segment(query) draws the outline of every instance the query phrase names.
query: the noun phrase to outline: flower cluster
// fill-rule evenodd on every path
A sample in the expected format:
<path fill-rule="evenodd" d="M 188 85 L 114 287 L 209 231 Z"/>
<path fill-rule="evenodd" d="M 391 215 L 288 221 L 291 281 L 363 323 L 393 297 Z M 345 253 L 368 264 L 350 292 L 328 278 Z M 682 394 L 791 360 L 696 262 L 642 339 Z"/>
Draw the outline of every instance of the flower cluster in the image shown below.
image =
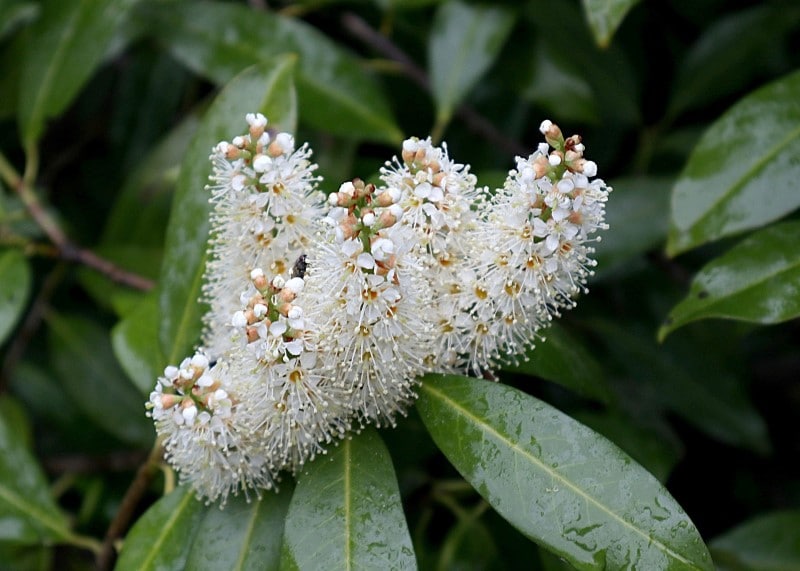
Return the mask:
<path fill-rule="evenodd" d="M 594 266 L 591 254 L 596 231 L 604 229 L 604 209 L 610 188 L 596 177 L 596 164 L 584 158 L 579 136 L 564 138 L 559 128 L 547 120 L 540 127 L 546 141 L 527 159 L 519 156 L 502 189 L 479 188 L 468 166 L 452 161 L 445 146 L 412 137 L 404 142 L 401 155 L 381 168 L 379 185 L 350 180 L 323 199 L 307 145 L 296 148 L 291 134 L 271 132 L 261 114 L 247 114 L 249 132 L 213 148 L 210 193 L 214 207 L 203 298 L 211 307 L 205 319 L 202 350 L 176 367 L 167 367 L 147 404 L 159 435 L 164 438 L 167 460 L 210 502 L 234 494 L 272 488 L 283 471 L 294 473 L 343 436 L 368 424 L 393 425 L 413 401 L 418 377 L 430 371 L 483 375 L 529 348 L 553 318 L 573 306 Z"/>

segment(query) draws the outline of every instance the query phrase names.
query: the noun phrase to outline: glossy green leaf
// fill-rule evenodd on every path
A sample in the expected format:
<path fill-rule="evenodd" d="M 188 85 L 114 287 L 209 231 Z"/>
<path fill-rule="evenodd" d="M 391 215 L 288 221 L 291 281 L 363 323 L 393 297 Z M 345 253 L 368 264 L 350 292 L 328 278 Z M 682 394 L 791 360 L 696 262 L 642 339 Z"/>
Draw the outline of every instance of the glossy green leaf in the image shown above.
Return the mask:
<path fill-rule="evenodd" d="M 284 522 L 292 494 L 292 485 L 282 485 L 279 493 L 266 491 L 261 499 L 248 501 L 243 497 L 231 498 L 224 509 L 209 508 L 197 527 L 197 534 L 187 559 L 186 568 L 195 571 L 215 571 L 223 569 L 227 571 L 255 571 L 279 568 Z"/>
<path fill-rule="evenodd" d="M 602 369 L 599 364 L 584 346 L 562 326 L 555 324 L 542 333 L 546 339 L 537 342 L 533 350 L 529 351 L 525 360 L 516 365 L 503 367 L 507 370 L 543 378 L 559 384 L 584 396 L 608 403 L 611 399 L 611 394 Z"/>
<path fill-rule="evenodd" d="M 4 0 L 0 5 L 0 39 L 2 39 L 20 25 L 35 19 L 39 12 L 39 5 L 35 2 L 23 0 Z"/>
<path fill-rule="evenodd" d="M 505 9 L 489 5 L 469 5 L 456 0 L 452 0 L 439 8 L 434 18 L 432 30 L 428 45 L 429 72 L 432 92 L 437 104 L 437 124 L 443 126 L 448 123 L 458 105 L 492 65 L 510 32 L 514 21 L 513 15 Z"/>
<path fill-rule="evenodd" d="M 25 443 L 23 435 L 16 432 L 0 410 L 0 541 L 12 541 L 19 544 L 34 544 L 65 540 L 70 534 L 67 520 L 51 496 L 45 476 Z"/>
<path fill-rule="evenodd" d="M 669 221 L 669 203 L 671 180 L 664 178 L 642 177 L 632 177 L 612 180 L 613 191 L 607 204 L 606 215 L 609 230 L 603 233 L 601 241 L 594 246 L 596 251 L 593 257 L 599 262 L 595 270 L 599 279 L 614 272 L 624 271 L 633 259 L 663 243 L 666 238 Z"/>
<path fill-rule="evenodd" d="M 665 482 L 673 469 L 682 456 L 683 448 L 677 436 L 665 427 L 642 426 L 636 423 L 631 419 L 616 413 L 605 413 L 583 412 L 573 415 L 575 419 L 601 434 L 613 442 L 644 467 L 660 481 Z"/>
<path fill-rule="evenodd" d="M 115 40 L 117 32 L 137 0 L 122 0 L 114 2 L 103 0 L 49 0 L 43 3 L 41 14 L 30 30 L 20 84 L 18 116 L 23 143 L 27 146 L 34 144 L 41 135 L 47 119 L 57 116 L 65 109 L 101 63 Z"/>
<path fill-rule="evenodd" d="M 454 376 L 427 376 L 423 381 L 417 406 L 424 422 L 439 447 L 467 481 L 509 522 L 538 543 L 567 560 L 578 569 L 713 569 L 709 554 L 694 526 L 682 509 L 657 480 L 609 441 L 550 406 L 511 387 L 486 381 Z"/>
<path fill-rule="evenodd" d="M 637 4 L 639 0 L 582 0 L 584 11 L 590 27 L 597 43 L 602 47 L 608 46 L 614 34 L 631 8 Z"/>
<path fill-rule="evenodd" d="M 213 146 L 221 140 L 229 140 L 246 130 L 245 113 L 260 111 L 269 119 L 271 125 L 293 132 L 296 126 L 296 104 L 293 83 L 294 57 L 286 56 L 270 62 L 265 62 L 249 68 L 233 79 L 219 95 L 206 113 L 185 156 L 182 166 L 167 232 L 164 261 L 159 282 L 159 308 L 161 313 L 159 340 L 162 351 L 167 361 L 163 365 L 179 363 L 190 351 L 199 338 L 204 307 L 199 303 L 209 227 L 209 195 L 205 188 L 212 169 L 208 156 Z"/>
<path fill-rule="evenodd" d="M 738 571 L 800 571 L 800 510 L 786 510 L 760 515 L 715 538 L 710 544 L 714 559 L 723 570 Z"/>
<path fill-rule="evenodd" d="M 193 70 L 219 83 L 224 83 L 246 67 L 281 54 L 294 53 L 298 55 L 297 86 L 302 121 L 322 130 L 347 137 L 397 143 L 403 138 L 392 117 L 387 101 L 374 79 L 361 68 L 356 58 L 307 24 L 269 12 L 249 9 L 243 6 L 213 2 L 194 2 L 159 6 L 144 12 L 160 42 L 165 43 L 173 56 Z"/>
<path fill-rule="evenodd" d="M 213 507 L 207 508 L 196 499 L 192 491 L 186 487 L 181 486 L 162 498 L 152 506 L 137 521 L 125 539 L 115 571 L 176 571 L 187 569 L 186 562 L 193 540 L 199 529 L 198 525 L 207 511 L 218 508 Z"/>
<path fill-rule="evenodd" d="M 708 242 L 771 222 L 795 210 L 800 204 L 800 194 L 796 190 L 796 181 L 800 175 L 800 88 L 800 72 L 795 72 L 776 81 L 747 96 L 730 109 L 707 130 L 692 153 L 673 190 L 671 223 L 666 252 L 673 256 Z"/>
<path fill-rule="evenodd" d="M 705 30 L 681 63 L 674 81 L 674 87 L 667 115 L 675 118 L 682 112 L 716 101 L 740 90 L 760 77 L 768 77 L 771 55 L 785 43 L 787 34 L 796 26 L 800 13 L 796 6 L 761 4 L 750 9 L 738 11 L 716 20 Z"/>
<path fill-rule="evenodd" d="M 326 455 L 318 458 L 300 476 L 287 514 L 281 564 L 281 570 L 332 569 L 416 569 L 416 562 L 403 511 L 395 474 L 388 451 L 375 430 L 369 430 L 359 435 L 343 441 Z"/>
<path fill-rule="evenodd" d="M 66 316 L 50 313 L 48 317 L 50 354 L 52 362 L 64 388 L 78 408 L 99 426 L 122 441 L 145 448 L 151 445 L 155 435 L 151 422 L 144 415 L 144 399 L 131 383 L 114 358 L 108 332 L 97 324 L 84 317 Z"/>
<path fill-rule="evenodd" d="M 800 316 L 800 222 L 793 221 L 770 226 L 752 235 L 703 267 L 694 278 L 688 296 L 673 308 L 658 334 L 660 341 L 676 329 L 695 320 L 711 318 L 725 318 L 765 324 L 781 322 Z"/>
<path fill-rule="evenodd" d="M 31 286 L 31 274 L 28 262 L 24 255 L 16 250 L 0 250 L 0 344 L 1 346 L 13 329 L 27 304 Z"/>
<path fill-rule="evenodd" d="M 136 308 L 113 328 L 111 337 L 114 353 L 122 367 L 142 394 L 147 394 L 153 389 L 157 378 L 163 369 L 165 360 L 158 342 L 158 329 L 160 317 L 156 297 L 150 294 Z"/>
<path fill-rule="evenodd" d="M 652 414 L 662 413 L 664 409 L 677 414 L 689 423 L 716 439 L 729 444 L 746 448 L 762 454 L 769 452 L 770 444 L 766 423 L 749 399 L 741 375 L 744 365 L 733 355 L 729 354 L 735 346 L 733 338 L 716 328 L 695 328 L 669 339 L 662 345 L 657 344 L 651 328 L 640 327 L 634 324 L 595 320 L 588 324 L 598 335 L 606 350 L 606 355 L 618 361 L 632 381 L 631 386 L 623 387 L 620 399 L 627 396 L 629 410 L 640 412 L 650 409 Z"/>

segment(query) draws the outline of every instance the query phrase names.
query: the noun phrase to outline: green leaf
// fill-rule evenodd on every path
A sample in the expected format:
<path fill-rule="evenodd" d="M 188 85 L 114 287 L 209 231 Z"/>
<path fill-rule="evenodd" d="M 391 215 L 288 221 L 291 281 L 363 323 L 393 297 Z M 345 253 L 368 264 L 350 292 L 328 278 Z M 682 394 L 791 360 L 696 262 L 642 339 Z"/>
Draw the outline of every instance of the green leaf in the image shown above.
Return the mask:
<path fill-rule="evenodd" d="M 600 413 L 582 412 L 575 415 L 575 419 L 611 440 L 644 467 L 660 481 L 665 482 L 672 470 L 680 459 L 683 451 L 681 443 L 675 435 L 665 427 L 640 426 L 630 419 L 616 413 Z"/>
<path fill-rule="evenodd" d="M 591 86 L 580 69 L 576 69 L 570 59 L 570 55 L 551 48 L 547 42 L 537 41 L 532 58 L 534 62 L 532 76 L 521 95 L 543 108 L 549 116 L 557 117 L 564 120 L 586 123 L 599 123 L 598 116 L 597 102 Z"/>
<path fill-rule="evenodd" d="M 468 571 L 479 571 L 493 568 L 492 564 L 498 556 L 493 537 L 480 521 L 472 517 L 463 517 L 451 528 L 444 540 L 436 567 L 436 571 L 446 571 L 454 569 Z"/>
<path fill-rule="evenodd" d="M 53 563 L 53 559 L 54 549 L 49 546 L 42 546 L 36 545 L 32 546 L 22 545 L 12 542 L 0 542 L 0 559 L 4 564 L 3 571 L 50 571 L 54 568 Z"/>
<path fill-rule="evenodd" d="M 187 568 L 185 564 L 194 538 L 199 530 L 198 526 L 204 514 L 212 508 L 205 508 L 201 502 L 196 499 L 192 491 L 182 485 L 155 503 L 135 524 L 125 539 L 115 571 L 146 571 L 181 570 Z"/>
<path fill-rule="evenodd" d="M 448 123 L 455 109 L 495 61 L 512 28 L 514 17 L 508 10 L 488 5 L 470 5 L 454 0 L 441 6 L 435 15 L 428 46 L 428 58 L 432 92 L 437 104 L 437 125 L 441 128 Z"/>
<path fill-rule="evenodd" d="M 37 3 L 23 0 L 4 0 L 0 5 L 0 39 L 2 39 L 20 25 L 28 22 L 36 18 L 39 12 L 39 7 Z"/>
<path fill-rule="evenodd" d="M 669 201 L 671 181 L 665 178 L 643 177 L 633 177 L 612 180 L 613 190 L 606 211 L 606 221 L 609 225 L 609 231 L 603 233 L 602 239 L 595 247 L 596 251 L 594 257 L 598 263 L 596 271 L 599 277 L 606 276 L 613 272 L 622 271 L 630 265 L 630 261 L 661 244 L 666 238 L 669 221 Z"/>
<path fill-rule="evenodd" d="M 106 431 L 125 442 L 142 447 L 151 446 L 154 436 L 152 425 L 144 415 L 144 401 L 139 393 L 129 381 L 114 358 L 108 332 L 95 323 L 83 317 L 73 316 L 61 316 L 51 312 L 47 318 L 52 363 L 60 378 L 63 387 L 80 410 Z"/>
<path fill-rule="evenodd" d="M 208 156 L 213 146 L 221 140 L 229 140 L 246 130 L 245 113 L 261 111 L 273 125 L 288 131 L 295 131 L 296 107 L 293 84 L 294 57 L 284 56 L 273 61 L 261 63 L 244 71 L 226 86 L 206 113 L 185 156 L 181 169 L 166 237 L 166 248 L 159 284 L 159 308 L 161 313 L 159 340 L 163 354 L 169 363 L 176 364 L 189 353 L 199 338 L 204 307 L 199 303 L 209 227 L 210 204 L 208 192 L 204 190 L 211 172 Z"/>
<path fill-rule="evenodd" d="M 668 255 L 673 256 L 708 242 L 771 222 L 795 210 L 800 204 L 800 194 L 796 190 L 796 182 L 800 174 L 800 163 L 795 159 L 800 153 L 800 72 L 795 72 L 776 81 L 747 96 L 731 108 L 705 132 L 690 157 L 673 190 L 671 224 L 667 246 Z"/>
<path fill-rule="evenodd" d="M 107 218 L 101 244 L 136 244 L 142 246 L 162 247 L 164 241 L 162 229 L 167 225 L 169 209 L 181 162 L 185 156 L 198 126 L 198 119 L 191 114 L 166 136 L 127 178 Z"/>
<path fill-rule="evenodd" d="M 423 381 L 417 406 L 424 422 L 439 447 L 467 481 L 509 522 L 538 543 L 567 560 L 578 569 L 714 569 L 709 554 L 694 526 L 682 509 L 657 480 L 609 441 L 550 406 L 511 387 L 486 381 L 454 376 L 427 376 Z"/>
<path fill-rule="evenodd" d="M 504 367 L 505 370 L 522 373 L 543 378 L 559 384 L 584 396 L 606 403 L 611 402 L 611 393 L 600 365 L 582 344 L 563 327 L 556 324 L 544 331 L 545 339 L 537 343 L 534 349 L 528 352 L 526 359 L 517 365 Z"/>
<path fill-rule="evenodd" d="M 761 515 L 750 520 L 714 539 L 710 545 L 715 560 L 722 569 L 734 571 L 800 571 L 800 510 L 784 510 Z"/>
<path fill-rule="evenodd" d="M 375 430 L 369 430 L 359 435 L 345 440 L 326 456 L 318 457 L 299 478 L 287 515 L 280 569 L 416 569 L 416 563 L 409 533 L 404 516 L 395 474 L 388 451 Z"/>
<path fill-rule="evenodd" d="M 122 367 L 142 394 L 148 394 L 153 388 L 157 378 L 161 373 L 165 359 L 162 353 L 158 341 L 159 314 L 156 296 L 149 295 L 128 315 L 113 328 L 111 337 L 114 353 Z"/>
<path fill-rule="evenodd" d="M 598 45 L 602 47 L 607 47 L 616 31 L 631 8 L 637 4 L 639 0 L 582 0 L 583 7 L 587 20 Z"/>
<path fill-rule="evenodd" d="M 70 535 L 67 519 L 51 497 L 47 481 L 39 466 L 26 445 L 24 435 L 17 432 L 7 419 L 4 411 L 0 411 L 0 540 L 11 541 L 20 544 L 34 544 L 66 540 Z"/>
<path fill-rule="evenodd" d="M 525 5 L 526 21 L 531 25 L 542 42 L 546 45 L 548 53 L 553 55 L 565 72 L 588 83 L 592 90 L 598 115 L 605 122 L 629 125 L 638 122 L 640 117 L 638 87 L 631 64 L 626 53 L 614 45 L 604 49 L 599 48 L 588 30 L 578 6 L 571 2 L 554 2 L 550 0 L 530 0 Z M 586 94 L 578 93 L 583 98 Z"/>
<path fill-rule="evenodd" d="M 744 367 L 730 351 L 736 345 L 732 338 L 717 328 L 692 328 L 683 335 L 671 337 L 664 345 L 658 345 L 653 337 L 651 327 L 643 328 L 631 323 L 613 323 L 609 321 L 593 320 L 589 324 L 605 347 L 608 358 L 614 358 L 623 365 L 632 380 L 631 386 L 624 387 L 622 394 L 629 397 L 628 407 L 631 413 L 651 408 L 650 414 L 658 414 L 662 408 L 674 412 L 691 424 L 717 440 L 764 454 L 771 448 L 765 421 L 749 401 L 740 373 Z"/>
<path fill-rule="evenodd" d="M 668 334 L 687 323 L 701 319 L 716 318 L 733 319 L 764 324 L 778 323 L 800 316 L 800 222 L 793 221 L 771 226 L 755 233 L 709 263 L 700 270 L 693 280 L 687 297 L 674 307 L 658 333 L 659 340 L 663 340 Z"/>
<path fill-rule="evenodd" d="M 197 534 L 187 560 L 186 568 L 198 571 L 215 571 L 219 570 L 234 571 L 278 569 L 285 518 L 292 494 L 291 485 L 282 485 L 279 494 L 268 490 L 261 499 L 249 501 L 243 497 L 231 498 L 224 509 L 209 509 L 197 527 Z"/>
<path fill-rule="evenodd" d="M 800 12 L 796 6 L 762 4 L 751 9 L 739 11 L 717 19 L 706 29 L 681 63 L 673 84 L 674 88 L 667 113 L 668 117 L 676 117 L 687 110 L 699 107 L 738 91 L 760 77 L 768 76 L 771 54 L 781 49 L 789 32 L 795 28 Z"/>
<path fill-rule="evenodd" d="M 20 84 L 18 116 L 24 147 L 31 147 L 41 136 L 46 120 L 60 114 L 70 103 L 100 64 L 116 39 L 117 31 L 124 22 L 136 0 L 121 0 L 113 3 L 103 0 L 50 0 L 44 3 L 40 17 L 30 28 Z"/>
<path fill-rule="evenodd" d="M 298 54 L 297 85 L 302 121 L 322 130 L 347 137 L 397 143 L 403 138 L 394 121 L 385 97 L 372 77 L 363 70 L 355 57 L 307 24 L 266 11 L 251 10 L 243 6 L 213 2 L 193 2 L 160 6 L 143 12 L 158 40 L 166 45 L 174 57 L 196 72 L 222 85 L 245 67 L 282 54 L 293 53 Z"/>
<path fill-rule="evenodd" d="M 24 255 L 16 250 L 0 250 L 0 346 L 13 329 L 22 312 L 27 304 L 31 286 L 31 274 L 28 262 Z"/>

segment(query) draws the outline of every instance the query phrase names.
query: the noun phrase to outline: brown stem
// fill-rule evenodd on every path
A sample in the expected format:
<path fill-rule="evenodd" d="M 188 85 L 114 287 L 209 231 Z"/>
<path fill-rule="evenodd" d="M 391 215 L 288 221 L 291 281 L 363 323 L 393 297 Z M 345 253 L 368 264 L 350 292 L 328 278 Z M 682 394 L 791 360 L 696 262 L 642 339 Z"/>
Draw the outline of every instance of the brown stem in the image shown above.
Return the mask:
<path fill-rule="evenodd" d="M 161 446 L 158 441 L 151 451 L 145 463 L 140 466 L 117 511 L 106 532 L 101 549 L 97 557 L 97 567 L 99 571 L 110 571 L 114 563 L 116 556 L 114 545 L 115 541 L 123 536 L 129 526 L 139 504 L 154 476 L 159 460 L 163 454 Z"/>
<path fill-rule="evenodd" d="M 41 228 L 58 250 L 59 258 L 67 261 L 80 263 L 105 275 L 113 281 L 132 288 L 147 291 L 155 287 L 153 281 L 137 274 L 125 270 L 87 249 L 82 248 L 70 241 L 57 222 L 43 207 L 38 197 L 32 188 L 32 181 L 35 176 L 35 166 L 29 166 L 38 164 L 37 154 L 32 150 L 28 154 L 28 163 L 24 176 L 20 178 L 4 157 L 0 154 L 0 175 L 17 194 L 25 205 L 26 209 L 37 225 Z"/>
<path fill-rule="evenodd" d="M 352 13 L 345 13 L 342 17 L 342 24 L 349 33 L 369 46 L 381 55 L 399 63 L 404 73 L 418 85 L 427 92 L 431 91 L 430 80 L 425 71 L 414 63 L 412 59 L 389 39 L 374 29 L 363 19 Z M 457 108 L 455 114 L 462 119 L 467 127 L 487 140 L 508 152 L 516 155 L 525 156 L 529 154 L 529 150 L 518 142 L 506 136 L 495 128 L 493 124 L 469 105 L 463 104 Z"/>

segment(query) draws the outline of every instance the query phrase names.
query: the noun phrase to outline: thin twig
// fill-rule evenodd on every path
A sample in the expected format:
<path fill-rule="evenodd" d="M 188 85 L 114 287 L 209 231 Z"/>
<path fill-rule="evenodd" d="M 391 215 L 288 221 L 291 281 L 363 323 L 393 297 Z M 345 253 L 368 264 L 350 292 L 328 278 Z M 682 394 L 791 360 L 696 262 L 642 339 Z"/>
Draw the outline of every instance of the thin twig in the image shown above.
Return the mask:
<path fill-rule="evenodd" d="M 110 571 L 114 563 L 115 555 L 114 543 L 124 535 L 132 520 L 137 508 L 149 485 L 152 480 L 163 452 L 160 442 L 156 442 L 147 459 L 139 468 L 134 479 L 126 492 L 118 509 L 106 532 L 101 549 L 97 557 L 97 567 L 99 571 Z"/>
<path fill-rule="evenodd" d="M 363 19 L 352 13 L 345 13 L 342 17 L 342 25 L 350 34 L 369 46 L 383 56 L 398 62 L 406 75 L 427 92 L 431 91 L 430 79 L 424 70 L 415 64 L 410 57 L 388 38 L 374 29 Z M 515 155 L 528 156 L 529 150 L 525 146 L 501 133 L 491 122 L 469 105 L 462 104 L 457 109 L 455 113 L 470 130 L 482 136 L 488 141 Z"/>
<path fill-rule="evenodd" d="M 20 177 L 6 159 L 0 153 L 0 175 L 6 183 L 20 198 L 29 214 L 56 247 L 60 259 L 67 261 L 80 263 L 105 275 L 111 280 L 135 289 L 146 291 L 152 289 L 155 285 L 153 281 L 149 279 L 121 268 L 91 251 L 80 247 L 70 241 L 57 222 L 46 210 L 42 205 L 32 186 L 32 181 L 35 177 L 35 166 L 30 166 L 38 164 L 38 157 L 34 151 L 29 151 L 24 177 Z"/>

